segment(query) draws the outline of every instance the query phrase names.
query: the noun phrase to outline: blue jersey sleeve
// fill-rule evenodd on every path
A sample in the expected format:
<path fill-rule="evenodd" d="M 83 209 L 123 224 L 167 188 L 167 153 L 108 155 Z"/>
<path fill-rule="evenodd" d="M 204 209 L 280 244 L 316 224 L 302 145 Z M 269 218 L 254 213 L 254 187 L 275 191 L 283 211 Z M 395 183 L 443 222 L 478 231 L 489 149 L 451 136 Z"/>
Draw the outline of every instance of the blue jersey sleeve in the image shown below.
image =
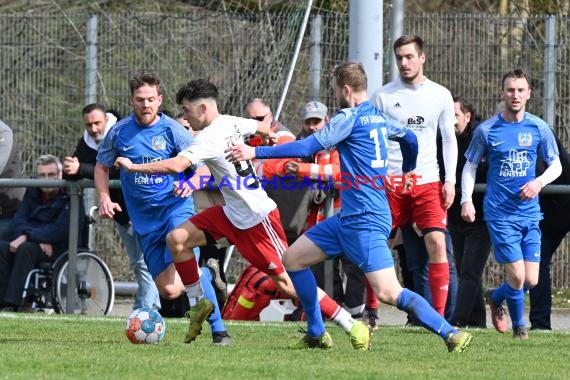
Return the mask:
<path fill-rule="evenodd" d="M 542 123 L 538 125 L 541 141 L 540 147 L 542 155 L 546 164 L 549 164 L 559 156 L 559 152 L 554 135 L 552 131 L 546 123 Z"/>
<path fill-rule="evenodd" d="M 308 157 L 317 152 L 323 150 L 323 146 L 319 143 L 313 134 L 307 138 L 276 146 L 259 146 L 255 148 L 256 158 L 262 159 L 273 158 L 302 157 Z"/>
<path fill-rule="evenodd" d="M 354 125 L 356 115 L 353 109 L 348 108 L 340 111 L 335 115 L 325 127 L 313 134 L 323 148 L 328 149 L 347 138 L 350 134 Z"/>
<path fill-rule="evenodd" d="M 388 133 L 388 138 L 399 143 L 400 148 L 403 160 L 402 165 L 402 171 L 407 172 L 416 169 L 418 150 L 417 136 L 412 131 L 396 120 L 383 113 L 382 116 L 384 118 Z"/>
<path fill-rule="evenodd" d="M 386 125 L 388 133 L 388 138 L 395 141 L 399 141 L 399 139 L 403 138 L 409 130 L 408 128 L 398 121 L 390 117 L 382 112 L 382 116 Z"/>
<path fill-rule="evenodd" d="M 116 124 L 109 131 L 101 143 L 97 155 L 97 161 L 102 165 L 109 168 L 113 167 L 114 164 L 118 156 L 118 152 L 115 146 L 117 135 L 118 128 Z"/>
<path fill-rule="evenodd" d="M 466 152 L 465 151 L 465 156 L 468 161 L 475 164 L 479 164 L 486 153 L 486 136 L 484 132 L 487 128 L 486 129 L 484 125 L 480 125 L 474 130 L 472 139 Z"/>
<path fill-rule="evenodd" d="M 174 120 L 173 119 L 169 119 L 170 124 L 174 143 L 176 151 L 180 152 L 184 150 L 191 145 L 193 139 L 193 135 L 187 130 Z"/>
<path fill-rule="evenodd" d="M 418 146 L 417 137 L 411 130 L 407 130 L 405 134 L 401 137 L 396 137 L 392 139 L 399 143 L 402 156 L 403 160 L 402 165 L 402 171 L 405 173 L 413 170 L 416 168 L 418 151 Z"/>

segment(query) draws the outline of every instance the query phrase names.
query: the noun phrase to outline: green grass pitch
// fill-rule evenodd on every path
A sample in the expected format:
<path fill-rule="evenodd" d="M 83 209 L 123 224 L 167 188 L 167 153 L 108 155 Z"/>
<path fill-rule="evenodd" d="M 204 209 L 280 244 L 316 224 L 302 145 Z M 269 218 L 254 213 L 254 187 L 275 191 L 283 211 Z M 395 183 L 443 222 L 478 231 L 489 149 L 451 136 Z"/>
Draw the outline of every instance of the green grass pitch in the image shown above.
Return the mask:
<path fill-rule="evenodd" d="M 181 343 L 188 323 L 183 319 L 166 319 L 166 335 L 161 343 L 153 345 L 135 345 L 130 343 L 124 335 L 125 318 L 105 317 L 98 318 L 75 316 L 0 313 L 0 378 L 7 379 L 242 379 L 459 379 L 570 379 L 570 331 L 531 332 L 529 341 L 515 341 L 509 333 L 502 335 L 492 330 L 473 329 L 474 340 L 470 348 L 464 354 L 448 354 L 443 340 L 421 328 L 382 327 L 372 335 L 372 350 L 364 353 L 353 350 L 346 335 L 337 326 L 326 324 L 335 341 L 332 350 L 287 350 L 288 342 L 301 337 L 297 323 L 226 322 L 234 342 L 231 347 L 213 347 L 210 331 L 206 324 L 201 336 L 191 344 Z"/>

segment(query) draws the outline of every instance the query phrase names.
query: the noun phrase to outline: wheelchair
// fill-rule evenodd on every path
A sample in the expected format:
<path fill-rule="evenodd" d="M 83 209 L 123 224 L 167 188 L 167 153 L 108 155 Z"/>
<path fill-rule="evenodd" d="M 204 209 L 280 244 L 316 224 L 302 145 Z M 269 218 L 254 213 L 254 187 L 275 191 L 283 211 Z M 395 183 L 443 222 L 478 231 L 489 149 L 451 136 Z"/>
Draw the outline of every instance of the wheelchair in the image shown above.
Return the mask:
<path fill-rule="evenodd" d="M 111 313 L 115 297 L 115 291 L 113 279 L 110 270 L 103 260 L 88 249 L 78 248 L 77 255 L 76 288 L 74 292 L 75 303 L 73 307 L 73 314 L 96 315 L 107 315 Z M 68 252 L 64 252 L 54 262 L 43 262 L 36 268 L 30 271 L 27 276 L 22 297 L 25 304 L 31 306 L 31 311 L 48 312 L 66 313 L 67 300 L 68 296 L 68 271 L 69 267 Z M 95 222 L 94 215 L 97 208 L 92 208 L 87 221 L 90 235 L 92 231 L 91 225 Z"/>

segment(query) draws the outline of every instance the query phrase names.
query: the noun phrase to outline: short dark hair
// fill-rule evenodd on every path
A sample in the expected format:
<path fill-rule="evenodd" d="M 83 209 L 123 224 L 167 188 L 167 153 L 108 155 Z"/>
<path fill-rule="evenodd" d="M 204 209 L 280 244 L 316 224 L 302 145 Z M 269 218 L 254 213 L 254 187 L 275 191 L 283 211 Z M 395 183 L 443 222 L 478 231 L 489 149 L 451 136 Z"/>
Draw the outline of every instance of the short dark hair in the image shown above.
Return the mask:
<path fill-rule="evenodd" d="M 418 51 L 418 52 L 423 53 L 424 46 L 424 42 L 422 38 L 420 36 L 416 35 L 404 35 L 396 39 L 393 45 L 393 49 L 395 53 L 398 48 L 399 48 L 405 45 L 407 45 L 413 43 L 415 44 Z"/>
<path fill-rule="evenodd" d="M 191 102 L 200 99 L 210 99 L 217 100 L 218 94 L 218 90 L 216 86 L 207 79 L 196 79 L 198 80 L 193 80 L 185 84 L 180 88 L 176 94 L 176 103 L 180 105 L 184 99 Z"/>
<path fill-rule="evenodd" d="M 461 96 L 454 96 L 453 99 L 454 103 L 459 103 L 461 111 L 464 113 L 469 112 L 473 117 L 475 114 L 475 108 L 472 103 L 471 103 Z"/>
<path fill-rule="evenodd" d="M 462 96 L 454 96 L 453 99 L 454 103 L 458 103 L 460 108 L 461 112 L 465 113 L 469 112 L 471 115 L 470 122 L 469 120 L 468 126 L 470 126 L 474 124 L 479 117 L 478 116 L 475 109 L 474 105 Z"/>
<path fill-rule="evenodd" d="M 86 114 L 90 113 L 95 110 L 99 110 L 105 114 L 106 112 L 106 110 L 104 106 L 100 104 L 96 103 L 92 103 L 87 105 L 82 109 L 82 115 L 86 115 Z"/>
<path fill-rule="evenodd" d="M 337 85 L 341 86 L 348 85 L 352 87 L 354 91 L 367 91 L 367 77 L 366 73 L 362 64 L 358 62 L 346 62 L 348 63 L 343 63 L 335 67 L 332 72 L 332 76 L 334 79 Z"/>
<path fill-rule="evenodd" d="M 121 113 L 114 109 L 109 109 L 108 108 L 107 113 L 111 114 L 117 118 L 117 122 L 118 121 L 122 119 L 122 117 Z"/>
<path fill-rule="evenodd" d="M 531 85 L 530 80 L 528 76 L 522 69 L 518 68 L 515 69 L 507 72 L 503 75 L 501 82 L 501 89 L 504 89 L 504 85 L 506 80 L 511 78 L 516 79 L 525 79 L 527 82 L 530 88 Z"/>
<path fill-rule="evenodd" d="M 137 73 L 129 80 L 129 84 L 131 96 L 133 96 L 135 91 L 136 90 L 144 85 L 155 86 L 159 95 L 161 95 L 161 88 L 160 79 L 157 74 L 149 72 L 142 71 Z"/>

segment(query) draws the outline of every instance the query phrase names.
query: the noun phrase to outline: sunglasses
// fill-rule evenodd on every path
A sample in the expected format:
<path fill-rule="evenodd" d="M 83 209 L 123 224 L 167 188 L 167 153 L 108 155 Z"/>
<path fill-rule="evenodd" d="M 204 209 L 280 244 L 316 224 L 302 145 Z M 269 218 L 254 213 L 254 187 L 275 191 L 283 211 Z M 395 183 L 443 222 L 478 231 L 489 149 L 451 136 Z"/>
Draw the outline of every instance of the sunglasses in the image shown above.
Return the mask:
<path fill-rule="evenodd" d="M 263 121 L 268 114 L 267 114 L 263 116 L 250 116 L 249 119 L 253 119 L 258 121 L 261 122 Z"/>

